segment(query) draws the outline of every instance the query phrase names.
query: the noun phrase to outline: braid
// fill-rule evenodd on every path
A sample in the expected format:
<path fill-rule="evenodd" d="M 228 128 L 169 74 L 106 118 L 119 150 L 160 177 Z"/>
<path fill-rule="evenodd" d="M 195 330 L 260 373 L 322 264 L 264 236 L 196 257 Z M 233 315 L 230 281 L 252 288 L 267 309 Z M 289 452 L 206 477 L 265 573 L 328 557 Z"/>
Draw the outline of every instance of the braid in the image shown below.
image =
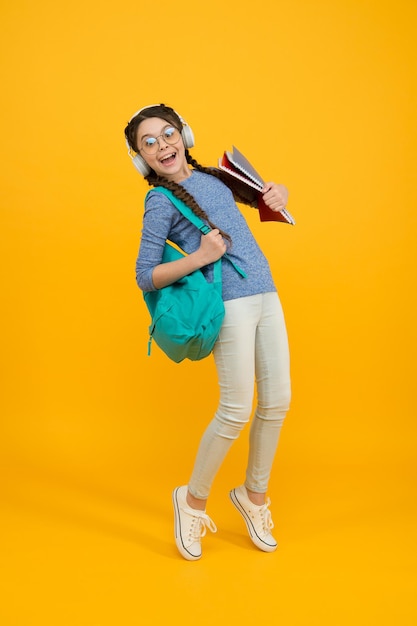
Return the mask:
<path fill-rule="evenodd" d="M 199 205 L 192 195 L 184 189 L 184 187 L 176 183 L 156 174 L 154 170 L 152 170 L 145 178 L 150 186 L 161 186 L 169 190 L 180 200 L 189 206 L 195 215 L 206 221 L 212 229 L 218 228 L 215 224 L 210 221 L 206 213 Z M 222 180 L 221 173 L 214 169 L 203 167 L 189 155 L 188 150 L 186 150 L 186 154 L 187 162 L 199 171 L 212 175 Z M 218 229 L 221 235 L 231 244 L 231 237 L 225 232 L 220 229 Z"/>
<path fill-rule="evenodd" d="M 232 182 L 229 176 L 220 170 L 213 167 L 206 167 L 202 166 L 188 154 L 187 157 L 187 162 L 199 171 L 214 176 L 230 188 L 236 201 L 245 204 L 255 207 L 257 207 L 257 202 L 254 198 L 253 190 L 247 190 L 245 185 L 240 185 L 234 181 Z"/>

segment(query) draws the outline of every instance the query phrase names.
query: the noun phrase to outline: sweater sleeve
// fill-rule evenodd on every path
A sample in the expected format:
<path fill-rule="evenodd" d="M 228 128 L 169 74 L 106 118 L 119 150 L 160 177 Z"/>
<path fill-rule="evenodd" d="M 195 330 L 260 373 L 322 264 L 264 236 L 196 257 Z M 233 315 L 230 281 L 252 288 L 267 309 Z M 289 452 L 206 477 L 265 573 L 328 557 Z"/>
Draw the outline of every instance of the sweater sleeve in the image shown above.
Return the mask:
<path fill-rule="evenodd" d="M 136 263 L 136 281 L 139 288 L 144 291 L 152 291 L 156 289 L 153 283 L 152 275 L 155 267 L 161 263 L 166 240 L 173 224 L 175 216 L 175 208 L 169 200 L 161 194 L 155 193 L 148 196 L 146 201 L 140 245 Z"/>

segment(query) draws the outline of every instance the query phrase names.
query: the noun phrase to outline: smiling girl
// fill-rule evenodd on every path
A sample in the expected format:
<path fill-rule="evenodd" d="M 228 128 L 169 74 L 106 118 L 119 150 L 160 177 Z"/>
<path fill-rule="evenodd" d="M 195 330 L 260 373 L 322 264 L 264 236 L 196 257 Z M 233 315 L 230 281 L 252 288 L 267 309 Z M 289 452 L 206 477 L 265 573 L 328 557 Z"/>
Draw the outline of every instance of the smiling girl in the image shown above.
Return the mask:
<path fill-rule="evenodd" d="M 256 193 L 237 183 L 231 184 L 219 170 L 202 166 L 190 156 L 189 150 L 195 144 L 192 130 L 173 108 L 161 104 L 144 107 L 132 117 L 125 129 L 125 135 L 134 164 L 152 187 L 161 186 L 170 190 L 213 229 L 205 235 L 182 216 L 167 197 L 153 190 L 146 199 L 141 240 L 136 266 L 137 285 L 144 291 L 160 289 L 200 268 L 210 282 L 214 262 L 222 257 L 222 293 L 226 311 L 223 325 L 213 351 L 220 392 L 219 404 L 200 441 L 192 472 L 187 484 L 174 489 L 173 496 L 176 545 L 182 556 L 190 561 L 201 558 L 201 539 L 208 529 L 215 532 L 216 526 L 206 512 L 206 504 L 214 478 L 229 449 L 251 417 L 255 379 L 257 388 L 257 404 L 250 427 L 248 459 L 244 483 L 230 491 L 231 501 L 244 519 L 250 538 L 261 551 L 272 552 L 278 545 L 271 533 L 273 526 L 267 493 L 271 470 L 283 421 L 290 404 L 290 378 L 288 342 L 283 312 L 267 259 L 261 251 L 235 201 L 256 207 Z M 271 182 L 266 184 L 261 193 L 265 204 L 275 212 L 287 207 L 288 193 L 284 186 Z M 186 257 L 167 263 L 161 263 L 166 238 L 175 243 L 187 253 Z M 233 263 L 241 267 L 246 277 L 236 272 Z M 200 414 L 205 407 L 195 407 Z"/>

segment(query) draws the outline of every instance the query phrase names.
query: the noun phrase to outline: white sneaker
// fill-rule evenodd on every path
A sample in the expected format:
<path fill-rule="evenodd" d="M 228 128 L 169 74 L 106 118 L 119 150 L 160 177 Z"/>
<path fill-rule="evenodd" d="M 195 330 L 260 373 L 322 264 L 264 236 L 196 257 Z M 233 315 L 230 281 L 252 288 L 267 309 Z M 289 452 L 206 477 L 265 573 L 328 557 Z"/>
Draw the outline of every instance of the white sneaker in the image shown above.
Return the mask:
<path fill-rule="evenodd" d="M 206 535 L 207 528 L 212 532 L 216 532 L 217 528 L 213 521 L 205 512 L 189 507 L 186 498 L 188 489 L 187 486 L 176 487 L 173 493 L 174 516 L 175 526 L 175 539 L 178 550 L 185 559 L 190 560 L 198 560 L 201 556 L 202 552 L 201 547 L 201 538 Z"/>
<path fill-rule="evenodd" d="M 270 502 L 269 497 L 264 504 L 260 506 L 253 504 L 250 500 L 247 494 L 246 487 L 243 485 L 230 491 L 230 497 L 232 502 L 243 518 L 245 522 L 251 539 L 258 548 L 266 552 L 271 552 L 275 551 L 277 547 L 277 543 L 270 531 L 274 526 L 269 508 Z"/>

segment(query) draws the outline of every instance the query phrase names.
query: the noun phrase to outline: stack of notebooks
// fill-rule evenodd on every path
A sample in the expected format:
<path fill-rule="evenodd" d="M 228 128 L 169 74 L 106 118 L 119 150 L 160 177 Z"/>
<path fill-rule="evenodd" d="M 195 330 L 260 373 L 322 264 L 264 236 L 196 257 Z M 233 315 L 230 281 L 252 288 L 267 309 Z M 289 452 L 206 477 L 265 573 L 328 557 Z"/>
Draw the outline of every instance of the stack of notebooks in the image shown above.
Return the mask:
<path fill-rule="evenodd" d="M 268 207 L 263 200 L 261 192 L 265 185 L 264 181 L 249 162 L 237 148 L 233 146 L 233 153 L 225 151 L 223 155 L 219 160 L 219 169 L 234 178 L 258 191 L 257 198 L 260 220 L 263 221 L 278 221 L 294 225 L 295 221 L 291 214 L 285 208 L 278 212 L 274 211 Z"/>

